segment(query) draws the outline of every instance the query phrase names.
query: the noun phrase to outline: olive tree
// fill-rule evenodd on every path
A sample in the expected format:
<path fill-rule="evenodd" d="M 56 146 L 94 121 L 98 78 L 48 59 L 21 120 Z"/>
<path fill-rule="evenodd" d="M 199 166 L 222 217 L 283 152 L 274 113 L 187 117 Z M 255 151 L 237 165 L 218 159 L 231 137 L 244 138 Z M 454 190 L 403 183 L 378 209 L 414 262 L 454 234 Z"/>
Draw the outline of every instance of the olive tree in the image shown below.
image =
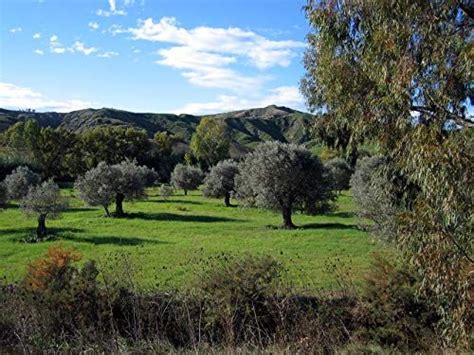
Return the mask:
<path fill-rule="evenodd" d="M 203 180 L 203 174 L 200 168 L 186 165 L 182 164 L 177 164 L 171 175 L 171 182 L 176 188 L 184 190 L 184 194 L 187 195 L 187 191 L 197 189 Z"/>
<path fill-rule="evenodd" d="M 398 210 L 396 207 L 396 198 L 395 194 L 390 194 L 393 188 L 385 169 L 387 162 L 385 157 L 381 156 L 368 157 L 358 160 L 355 171 L 350 181 L 356 213 L 361 219 L 370 221 L 370 225 L 364 224 L 363 227 L 367 228 L 376 236 L 380 239 L 387 241 L 395 241 L 397 225 L 396 221 Z"/>
<path fill-rule="evenodd" d="M 88 206 L 102 206 L 104 209 L 107 216 L 110 217 L 109 206 L 114 202 L 115 194 L 113 183 L 118 177 L 117 170 L 112 168 L 112 166 L 108 165 L 104 162 L 101 162 L 94 168 L 86 172 L 83 176 L 79 176 L 75 183 L 74 187 L 78 191 L 78 195 Z"/>
<path fill-rule="evenodd" d="M 239 174 L 236 178 L 237 190 L 237 197 L 252 205 L 259 207 L 273 208 L 281 211 L 283 219 L 283 228 L 290 229 L 295 228 L 292 219 L 292 212 L 295 208 L 316 203 L 323 197 L 322 191 L 326 190 L 324 175 L 324 168 L 319 158 L 312 156 L 310 151 L 300 146 L 278 142 L 268 142 L 260 145 L 251 153 L 249 153 L 239 167 Z"/>
<path fill-rule="evenodd" d="M 41 180 L 40 176 L 32 171 L 26 166 L 18 166 L 10 175 L 6 176 L 4 182 L 9 198 L 15 200 L 19 200 L 26 196 L 28 192 L 30 187 L 38 184 Z"/>
<path fill-rule="evenodd" d="M 340 194 L 340 191 L 348 189 L 350 185 L 350 179 L 352 174 L 352 170 L 349 164 L 344 159 L 340 158 L 333 158 L 323 164 L 328 170 L 329 175 L 332 181 L 333 186 L 336 191 Z"/>
<path fill-rule="evenodd" d="M 57 218 L 63 210 L 67 207 L 67 200 L 61 196 L 59 187 L 51 179 L 38 185 L 30 187 L 30 188 L 26 196 L 21 200 L 21 208 L 26 215 L 36 217 L 38 222 L 36 233 L 37 240 L 40 241 L 44 239 L 47 235 L 46 218 Z"/>
<path fill-rule="evenodd" d="M 211 169 L 204 180 L 203 196 L 210 197 L 224 198 L 225 207 L 230 207 L 230 198 L 232 193 L 235 192 L 235 177 L 239 171 L 238 163 L 232 160 L 225 160 L 220 162 Z"/>
<path fill-rule="evenodd" d="M 135 200 L 145 197 L 145 188 L 149 181 L 155 181 L 150 175 L 154 175 L 154 171 L 144 166 L 138 166 L 135 161 L 125 161 L 111 166 L 101 162 L 97 167 L 90 170 L 76 182 L 76 188 L 78 189 L 80 198 L 90 205 L 101 205 L 109 216 L 108 207 L 112 202 L 115 202 L 115 215 L 119 217 L 124 215 L 123 204 L 124 200 Z"/>

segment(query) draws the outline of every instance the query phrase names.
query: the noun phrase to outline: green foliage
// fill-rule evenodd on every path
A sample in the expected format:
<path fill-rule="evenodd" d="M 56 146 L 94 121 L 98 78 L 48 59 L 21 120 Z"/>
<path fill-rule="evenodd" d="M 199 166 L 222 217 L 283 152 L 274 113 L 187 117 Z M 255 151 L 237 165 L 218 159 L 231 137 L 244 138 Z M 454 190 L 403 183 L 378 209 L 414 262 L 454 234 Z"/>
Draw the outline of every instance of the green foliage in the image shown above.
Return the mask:
<path fill-rule="evenodd" d="M 324 163 L 325 168 L 328 169 L 329 175 L 333 185 L 333 187 L 336 191 L 340 192 L 340 191 L 348 189 L 351 176 L 353 171 L 349 165 L 344 159 L 340 158 L 334 158 Z"/>
<path fill-rule="evenodd" d="M 224 121 L 212 118 L 203 118 L 196 128 L 196 132 L 192 135 L 190 146 L 191 151 L 194 157 L 201 161 L 208 167 L 216 164 L 220 161 L 229 157 L 230 140 L 228 134 L 226 125 Z"/>
<path fill-rule="evenodd" d="M 104 127 L 99 127 L 84 131 L 80 136 L 80 149 L 83 161 L 86 169 L 90 169 L 98 165 L 99 162 L 104 162 L 108 164 L 117 164 L 127 159 L 132 160 L 136 160 L 140 165 L 144 161 L 151 147 L 146 131 L 133 128 L 106 126 Z"/>
<path fill-rule="evenodd" d="M 309 0 L 306 11 L 312 30 L 308 37 L 309 45 L 305 59 L 307 74 L 302 82 L 302 88 L 310 107 L 314 109 L 324 107 L 334 127 L 349 128 L 352 142 L 373 139 L 394 166 L 389 169 L 399 172 L 406 183 L 417 186 L 419 191 L 409 210 L 400 214 L 400 239 L 398 244 L 420 270 L 424 280 L 420 285 L 419 293 L 430 294 L 433 304 L 442 316 L 439 326 L 439 334 L 448 345 L 467 344 L 466 323 L 466 311 L 469 307 L 466 267 L 472 260 L 472 228 L 471 224 L 473 205 L 472 183 L 473 157 L 464 130 L 473 125 L 466 109 L 466 102 L 472 98 L 472 8 L 463 1 L 440 1 L 435 3 L 412 1 L 378 1 L 322 2 Z"/>

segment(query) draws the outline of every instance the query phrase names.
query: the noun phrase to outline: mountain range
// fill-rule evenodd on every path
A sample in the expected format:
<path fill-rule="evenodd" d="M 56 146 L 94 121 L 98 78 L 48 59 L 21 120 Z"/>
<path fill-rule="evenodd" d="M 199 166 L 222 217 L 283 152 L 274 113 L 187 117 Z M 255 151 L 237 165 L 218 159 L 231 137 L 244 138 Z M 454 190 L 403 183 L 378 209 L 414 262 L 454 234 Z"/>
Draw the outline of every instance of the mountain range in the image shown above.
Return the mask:
<path fill-rule="evenodd" d="M 191 136 L 202 118 L 209 117 L 225 121 L 227 125 L 232 138 L 231 148 L 237 152 L 245 151 L 264 141 L 273 140 L 302 144 L 310 141 L 310 130 L 316 117 L 310 114 L 280 106 L 272 105 L 265 107 L 204 116 L 199 116 L 184 114 L 138 113 L 108 108 L 96 109 L 87 109 L 66 113 L 48 112 L 17 111 L 0 109 L 0 133 L 17 122 L 32 119 L 36 120 L 40 126 L 61 127 L 74 132 L 80 132 L 91 128 L 110 125 L 134 127 L 146 130 L 151 138 L 158 131 L 165 131 L 182 136 L 185 142 L 189 142 Z"/>

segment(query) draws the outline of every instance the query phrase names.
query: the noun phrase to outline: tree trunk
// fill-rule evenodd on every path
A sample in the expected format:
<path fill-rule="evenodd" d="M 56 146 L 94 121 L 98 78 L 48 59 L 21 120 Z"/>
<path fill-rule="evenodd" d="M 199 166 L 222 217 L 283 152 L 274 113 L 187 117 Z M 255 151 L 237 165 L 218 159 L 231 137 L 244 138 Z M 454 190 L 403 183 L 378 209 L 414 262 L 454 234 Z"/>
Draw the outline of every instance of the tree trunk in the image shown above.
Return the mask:
<path fill-rule="evenodd" d="M 187 191 L 188 190 L 184 189 L 184 195 L 187 196 Z"/>
<path fill-rule="evenodd" d="M 295 226 L 292 221 L 292 208 L 290 207 L 283 207 L 282 210 L 283 223 L 282 228 L 287 229 L 294 229 L 295 227 Z"/>
<path fill-rule="evenodd" d="M 120 193 L 117 193 L 115 202 L 116 204 L 116 208 L 115 212 L 116 216 L 120 216 L 118 217 L 124 216 L 123 205 L 124 198 L 124 194 Z"/>
<path fill-rule="evenodd" d="M 46 215 L 42 214 L 41 213 L 38 217 L 38 225 L 36 231 L 37 239 L 40 241 L 45 238 L 47 234 L 47 230 L 45 222 L 46 218 Z"/>
<path fill-rule="evenodd" d="M 224 198 L 224 202 L 226 207 L 230 207 L 231 206 L 230 201 L 230 193 L 228 192 L 226 192 Z"/>
<path fill-rule="evenodd" d="M 111 216 L 109 211 L 108 206 L 103 206 L 107 217 L 110 217 Z"/>

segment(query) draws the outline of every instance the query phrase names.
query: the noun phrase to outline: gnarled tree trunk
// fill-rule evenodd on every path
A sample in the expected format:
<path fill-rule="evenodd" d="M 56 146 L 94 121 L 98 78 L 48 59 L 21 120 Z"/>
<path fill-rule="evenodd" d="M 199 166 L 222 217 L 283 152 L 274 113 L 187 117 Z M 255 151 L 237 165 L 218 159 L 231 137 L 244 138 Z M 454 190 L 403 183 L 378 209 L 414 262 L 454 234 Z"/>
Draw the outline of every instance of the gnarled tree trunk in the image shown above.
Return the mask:
<path fill-rule="evenodd" d="M 46 215 L 44 214 L 40 214 L 37 219 L 38 221 L 38 225 L 36 231 L 37 239 L 41 241 L 47 234 L 47 230 L 45 222 L 46 218 Z"/>
<path fill-rule="evenodd" d="M 283 208 L 282 206 L 282 211 L 283 223 L 282 228 L 287 229 L 294 229 L 296 226 L 293 224 L 292 219 L 292 210 L 291 206 L 284 206 Z"/>
<path fill-rule="evenodd" d="M 228 192 L 226 192 L 224 198 L 224 202 L 226 207 L 230 207 L 231 206 L 230 201 L 230 193 Z"/>
<path fill-rule="evenodd" d="M 117 193 L 116 195 L 115 204 L 116 202 L 116 207 L 115 212 L 116 216 L 120 216 L 118 217 L 124 216 L 123 206 L 124 196 L 125 198 L 124 194 L 120 193 Z"/>

